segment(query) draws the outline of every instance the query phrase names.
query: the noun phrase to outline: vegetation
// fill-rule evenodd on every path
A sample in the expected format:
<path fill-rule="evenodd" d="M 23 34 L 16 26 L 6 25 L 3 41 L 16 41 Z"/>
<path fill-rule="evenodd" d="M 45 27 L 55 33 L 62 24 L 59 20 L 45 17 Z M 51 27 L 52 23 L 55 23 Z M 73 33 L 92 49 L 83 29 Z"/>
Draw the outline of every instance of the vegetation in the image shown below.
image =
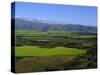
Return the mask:
<path fill-rule="evenodd" d="M 36 47 L 32 46 L 34 47 L 30 46 L 24 46 L 20 47 L 16 47 L 16 56 L 41 56 L 45 55 L 49 56 L 54 55 L 77 55 L 84 54 L 87 52 L 85 50 L 73 48 L 66 48 L 62 47 L 52 48 L 53 49 L 49 48 L 42 48 Z"/>
<path fill-rule="evenodd" d="M 78 25 L 67 25 L 55 25 L 40 23 L 35 23 L 27 21 L 23 22 L 23 20 L 18 20 L 21 22 L 17 23 L 16 24 L 16 30 L 15 34 L 16 38 L 15 37 L 16 53 L 16 72 L 26 72 L 47 71 L 64 70 L 81 69 L 96 68 L 97 66 L 97 37 L 96 28 L 94 27 L 84 27 L 84 29 L 81 28 L 84 26 Z M 18 21 L 17 19 L 16 23 Z M 28 23 L 28 28 L 27 26 Z M 66 29 L 63 29 L 64 28 Z"/>

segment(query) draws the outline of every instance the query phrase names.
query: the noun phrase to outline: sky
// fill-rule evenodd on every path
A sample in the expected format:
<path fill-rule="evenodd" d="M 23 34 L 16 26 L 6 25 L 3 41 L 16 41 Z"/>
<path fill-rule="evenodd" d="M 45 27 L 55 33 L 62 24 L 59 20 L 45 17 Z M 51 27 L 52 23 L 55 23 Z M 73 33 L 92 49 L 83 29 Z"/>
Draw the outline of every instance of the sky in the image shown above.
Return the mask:
<path fill-rule="evenodd" d="M 38 19 L 42 20 L 40 19 L 47 21 L 62 23 L 69 24 L 80 24 L 90 26 L 96 26 L 97 24 L 97 8 L 92 6 L 85 6 L 73 5 L 69 5 L 53 4 L 38 3 L 22 2 L 15 2 L 15 17 L 31 19 Z"/>

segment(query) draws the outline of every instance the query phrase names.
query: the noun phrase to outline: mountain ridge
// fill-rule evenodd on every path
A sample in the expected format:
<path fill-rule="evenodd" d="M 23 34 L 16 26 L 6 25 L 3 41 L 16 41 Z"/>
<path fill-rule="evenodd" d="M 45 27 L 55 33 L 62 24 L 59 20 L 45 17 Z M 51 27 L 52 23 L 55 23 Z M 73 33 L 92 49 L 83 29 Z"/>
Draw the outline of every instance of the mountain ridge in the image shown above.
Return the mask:
<path fill-rule="evenodd" d="M 16 21 L 15 22 L 15 26 L 16 30 L 30 30 L 41 31 L 45 32 L 50 31 L 69 31 L 82 32 L 87 32 L 96 33 L 97 31 L 97 27 L 93 26 L 86 26 L 79 24 L 57 24 L 45 23 L 38 21 L 31 21 L 24 19 L 18 18 L 14 18 L 16 19 L 12 19 L 12 22 Z"/>

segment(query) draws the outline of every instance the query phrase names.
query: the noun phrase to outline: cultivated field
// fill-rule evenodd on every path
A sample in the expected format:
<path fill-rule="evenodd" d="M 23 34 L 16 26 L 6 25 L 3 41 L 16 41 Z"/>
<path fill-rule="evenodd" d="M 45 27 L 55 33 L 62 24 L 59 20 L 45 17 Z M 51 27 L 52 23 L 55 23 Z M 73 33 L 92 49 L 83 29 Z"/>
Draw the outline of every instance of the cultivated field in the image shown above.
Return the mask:
<path fill-rule="evenodd" d="M 79 55 L 87 53 L 85 52 L 87 51 L 83 49 L 69 48 L 62 47 L 50 48 L 42 48 L 36 47 L 32 46 L 34 47 L 30 46 L 24 46 L 20 47 L 16 47 L 16 56 L 41 56 L 48 55 L 46 56 L 59 55 Z"/>

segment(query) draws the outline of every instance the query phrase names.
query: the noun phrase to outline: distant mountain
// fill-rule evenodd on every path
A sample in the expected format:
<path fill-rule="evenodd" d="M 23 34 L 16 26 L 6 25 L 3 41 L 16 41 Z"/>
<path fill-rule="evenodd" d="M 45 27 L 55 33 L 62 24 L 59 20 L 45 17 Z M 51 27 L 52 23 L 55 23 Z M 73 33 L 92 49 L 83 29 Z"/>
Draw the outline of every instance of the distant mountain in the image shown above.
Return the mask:
<path fill-rule="evenodd" d="M 41 31 L 45 32 L 48 31 L 69 31 L 82 32 L 87 32 L 96 33 L 97 31 L 97 27 L 90 26 L 86 26 L 77 24 L 58 24 L 46 23 L 36 20 L 31 21 L 33 20 L 30 21 L 25 19 L 16 18 L 15 20 L 15 24 L 16 30 L 28 30 Z M 12 23 L 14 20 L 15 19 L 12 19 Z"/>

